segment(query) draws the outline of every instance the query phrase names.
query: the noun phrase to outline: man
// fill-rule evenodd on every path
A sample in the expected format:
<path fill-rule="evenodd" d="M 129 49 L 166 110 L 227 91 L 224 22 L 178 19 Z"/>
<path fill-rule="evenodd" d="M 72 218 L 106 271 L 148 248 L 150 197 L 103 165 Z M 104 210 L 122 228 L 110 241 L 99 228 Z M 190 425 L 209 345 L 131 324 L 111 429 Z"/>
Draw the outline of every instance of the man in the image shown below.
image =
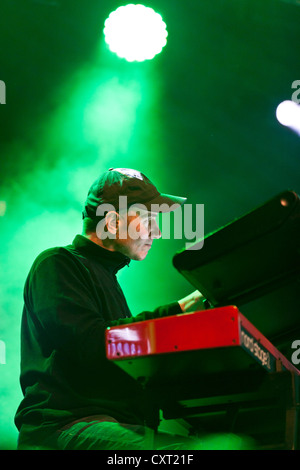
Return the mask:
<path fill-rule="evenodd" d="M 145 448 L 145 411 L 147 404 L 141 386 L 106 358 L 105 343 L 105 330 L 108 326 L 129 321 L 132 316 L 116 276 L 117 272 L 132 260 L 144 260 L 155 239 L 159 239 L 161 234 L 155 220 L 157 212 L 174 210 L 184 203 L 184 198 L 161 194 L 145 175 L 136 170 L 120 169 L 110 169 L 98 178 L 89 190 L 83 213 L 83 235 L 77 235 L 71 245 L 49 249 L 40 254 L 34 262 L 25 284 L 21 339 L 21 373 L 20 380 L 24 397 L 17 411 L 15 420 L 19 433 L 18 449 L 140 449 Z M 182 313 L 193 307 L 203 296 L 197 291 L 182 300 L 159 308 L 153 312 L 143 312 L 134 320 Z"/>

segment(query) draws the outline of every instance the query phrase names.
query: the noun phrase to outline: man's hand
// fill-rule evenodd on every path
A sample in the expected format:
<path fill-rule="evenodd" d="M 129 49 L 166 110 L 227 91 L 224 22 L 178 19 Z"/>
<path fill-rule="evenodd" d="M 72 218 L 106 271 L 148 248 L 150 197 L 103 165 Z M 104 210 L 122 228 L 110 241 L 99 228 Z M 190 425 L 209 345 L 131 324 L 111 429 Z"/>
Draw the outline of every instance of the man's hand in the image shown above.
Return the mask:
<path fill-rule="evenodd" d="M 201 293 L 197 290 L 196 290 L 189 295 L 182 299 L 178 301 L 179 304 L 181 308 L 182 312 L 193 311 L 204 310 L 205 308 L 203 301 L 205 301 L 205 299 Z"/>

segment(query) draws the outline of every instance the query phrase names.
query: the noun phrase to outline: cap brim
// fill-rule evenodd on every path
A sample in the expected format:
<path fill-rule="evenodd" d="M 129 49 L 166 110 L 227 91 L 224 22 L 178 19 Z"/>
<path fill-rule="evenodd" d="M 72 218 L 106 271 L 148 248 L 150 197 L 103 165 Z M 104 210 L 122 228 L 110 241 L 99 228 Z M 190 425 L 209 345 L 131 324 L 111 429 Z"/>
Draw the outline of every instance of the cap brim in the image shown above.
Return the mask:
<path fill-rule="evenodd" d="M 175 210 L 185 203 L 187 199 L 188 198 L 164 194 L 160 194 L 160 195 L 156 197 L 150 201 L 146 203 L 142 203 L 147 207 L 148 210 L 152 212 L 159 213 L 171 212 Z"/>

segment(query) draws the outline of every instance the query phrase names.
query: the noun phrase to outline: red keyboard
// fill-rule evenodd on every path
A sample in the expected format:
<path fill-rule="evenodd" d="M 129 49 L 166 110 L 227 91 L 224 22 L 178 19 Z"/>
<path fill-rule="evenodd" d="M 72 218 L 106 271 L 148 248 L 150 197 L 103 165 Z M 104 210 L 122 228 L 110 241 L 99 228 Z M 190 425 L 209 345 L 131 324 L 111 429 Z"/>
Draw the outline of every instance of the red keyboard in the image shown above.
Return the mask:
<path fill-rule="evenodd" d="M 196 368 L 198 372 L 219 371 L 246 369 L 256 363 L 269 372 L 273 372 L 280 368 L 291 371 L 300 376 L 300 371 L 290 363 L 254 325 L 249 322 L 235 306 L 227 306 L 208 310 L 154 319 L 108 328 L 106 332 L 106 344 L 107 358 L 115 362 L 128 373 L 136 379 L 140 377 L 149 378 L 157 373 L 161 366 L 164 370 L 159 373 L 168 376 L 169 369 L 176 366 L 179 375 L 181 370 L 190 370 L 194 373 Z"/>

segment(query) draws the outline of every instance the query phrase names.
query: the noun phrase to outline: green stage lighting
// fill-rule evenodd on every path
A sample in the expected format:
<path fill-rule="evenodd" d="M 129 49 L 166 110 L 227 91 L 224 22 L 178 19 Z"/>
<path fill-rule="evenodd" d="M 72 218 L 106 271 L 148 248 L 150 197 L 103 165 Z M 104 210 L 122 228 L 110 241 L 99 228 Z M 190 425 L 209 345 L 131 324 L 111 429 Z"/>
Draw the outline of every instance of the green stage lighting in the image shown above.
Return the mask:
<path fill-rule="evenodd" d="M 151 8 L 138 4 L 130 4 L 120 7 L 111 13 L 105 22 L 104 34 L 106 43 L 111 51 L 130 62 L 149 60 L 162 51 L 162 48 L 166 45 L 168 33 L 166 29 L 166 25 L 162 19 L 161 15 L 157 13 Z"/>

